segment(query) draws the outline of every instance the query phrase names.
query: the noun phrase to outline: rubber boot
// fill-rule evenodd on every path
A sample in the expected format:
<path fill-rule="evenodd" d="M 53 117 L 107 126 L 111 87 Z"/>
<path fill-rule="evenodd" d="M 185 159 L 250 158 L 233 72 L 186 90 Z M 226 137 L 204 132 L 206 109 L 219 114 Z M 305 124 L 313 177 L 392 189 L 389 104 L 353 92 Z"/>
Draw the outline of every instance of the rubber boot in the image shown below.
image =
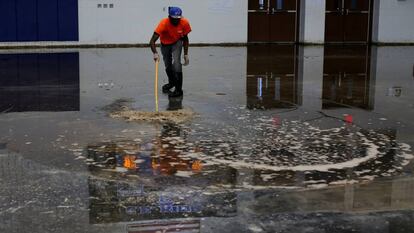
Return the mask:
<path fill-rule="evenodd" d="M 170 93 L 172 88 L 175 86 L 175 79 L 174 74 L 175 72 L 171 71 L 173 70 L 166 69 L 166 71 L 168 79 L 168 83 L 162 86 L 162 92 L 165 93 Z"/>
<path fill-rule="evenodd" d="M 176 98 L 174 97 L 179 97 L 183 96 L 183 92 L 182 88 L 183 82 L 183 73 L 181 72 L 176 72 L 175 74 L 176 82 L 175 84 L 175 88 L 174 92 L 170 93 L 169 96 L 169 97 Z"/>
<path fill-rule="evenodd" d="M 169 99 L 167 110 L 168 111 L 174 111 L 179 110 L 183 108 L 182 106 L 183 96 L 179 97 L 171 97 L 167 98 Z"/>

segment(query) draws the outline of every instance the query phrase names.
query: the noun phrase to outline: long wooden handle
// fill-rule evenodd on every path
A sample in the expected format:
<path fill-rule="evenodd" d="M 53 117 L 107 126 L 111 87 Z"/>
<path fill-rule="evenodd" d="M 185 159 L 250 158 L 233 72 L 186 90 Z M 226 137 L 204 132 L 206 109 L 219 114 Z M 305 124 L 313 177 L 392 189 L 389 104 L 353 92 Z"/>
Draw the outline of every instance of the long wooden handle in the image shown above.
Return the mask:
<path fill-rule="evenodd" d="M 155 66 L 155 89 L 154 87 L 155 94 L 154 92 L 155 96 L 155 108 L 156 112 L 159 112 L 158 95 L 158 71 L 159 61 L 156 61 Z"/>

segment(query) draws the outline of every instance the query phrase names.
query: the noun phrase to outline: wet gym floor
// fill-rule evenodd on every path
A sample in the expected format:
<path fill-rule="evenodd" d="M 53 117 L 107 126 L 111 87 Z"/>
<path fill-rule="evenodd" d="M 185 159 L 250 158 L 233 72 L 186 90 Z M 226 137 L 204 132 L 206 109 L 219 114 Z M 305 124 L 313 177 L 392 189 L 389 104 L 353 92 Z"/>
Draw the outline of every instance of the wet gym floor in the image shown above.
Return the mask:
<path fill-rule="evenodd" d="M 31 232 L 141 232 L 145 233 L 166 232 L 294 232 L 339 233 L 358 232 L 371 233 L 414 232 L 414 47 L 322 46 L 254 45 L 246 47 L 190 47 L 190 66 L 184 68 L 184 98 L 170 98 L 160 93 L 160 109 L 168 111 L 186 109 L 197 113 L 194 118 L 182 123 L 130 122 L 109 117 L 109 113 L 122 105 L 141 111 L 154 111 L 154 83 L 155 67 L 149 48 L 78 49 L 60 50 L 0 50 L 0 232 L 16 233 Z M 160 85 L 166 83 L 166 75 L 160 65 Z"/>

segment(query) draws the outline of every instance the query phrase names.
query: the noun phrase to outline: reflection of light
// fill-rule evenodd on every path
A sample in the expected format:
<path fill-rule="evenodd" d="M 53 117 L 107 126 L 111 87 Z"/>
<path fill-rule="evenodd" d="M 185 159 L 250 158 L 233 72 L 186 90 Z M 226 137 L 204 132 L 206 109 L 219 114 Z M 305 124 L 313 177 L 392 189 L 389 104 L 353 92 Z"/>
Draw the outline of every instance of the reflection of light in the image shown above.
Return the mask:
<path fill-rule="evenodd" d="M 128 169 L 136 169 L 137 167 L 135 161 L 136 157 L 134 156 L 128 155 L 124 157 L 124 161 L 123 166 Z"/>
<path fill-rule="evenodd" d="M 156 159 L 152 159 L 151 166 L 152 166 L 152 170 L 153 168 L 154 170 L 158 168 L 159 166 L 159 165 Z"/>
<path fill-rule="evenodd" d="M 281 87 L 281 81 L 280 77 L 276 77 L 275 80 L 275 100 L 279 100 L 281 99 L 281 95 L 280 91 Z"/>
<path fill-rule="evenodd" d="M 264 9 L 264 0 L 259 0 L 259 9 L 262 10 Z"/>
<path fill-rule="evenodd" d="M 257 89 L 258 87 L 257 92 L 258 94 L 257 95 L 258 97 L 262 97 L 263 80 L 263 78 L 259 77 L 257 80 L 258 82 Z"/>
<path fill-rule="evenodd" d="M 202 167 L 201 161 L 198 160 L 194 162 L 191 167 L 192 167 L 192 170 L 197 171 L 201 171 Z"/>
<path fill-rule="evenodd" d="M 353 123 L 353 116 L 351 115 L 345 115 L 345 122 L 349 123 Z"/>
<path fill-rule="evenodd" d="M 277 7 L 276 5 L 277 10 L 282 10 L 283 8 L 283 1 L 281 0 L 277 0 Z"/>

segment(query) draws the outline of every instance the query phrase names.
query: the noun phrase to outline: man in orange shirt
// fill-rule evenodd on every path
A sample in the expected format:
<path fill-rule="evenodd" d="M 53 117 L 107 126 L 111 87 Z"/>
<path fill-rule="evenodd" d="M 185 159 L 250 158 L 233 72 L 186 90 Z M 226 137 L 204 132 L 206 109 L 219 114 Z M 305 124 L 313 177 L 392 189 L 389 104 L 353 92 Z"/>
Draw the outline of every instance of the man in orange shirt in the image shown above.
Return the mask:
<path fill-rule="evenodd" d="M 189 42 L 188 35 L 191 31 L 191 27 L 188 20 L 182 17 L 182 10 L 177 7 L 169 7 L 169 17 L 161 20 L 161 21 L 155 30 L 150 42 L 151 49 L 154 55 L 154 59 L 156 62 L 160 60 L 160 57 L 157 52 L 155 43 L 160 37 L 161 43 L 161 50 L 166 69 L 166 71 L 168 78 L 168 83 L 162 87 L 163 93 L 168 93 L 170 97 L 181 97 L 183 94 L 182 87 L 183 81 L 183 77 L 181 59 L 181 53 L 184 46 L 184 64 L 185 66 L 189 64 L 189 59 L 188 52 Z M 175 88 L 173 92 L 170 91 L 174 86 Z"/>

